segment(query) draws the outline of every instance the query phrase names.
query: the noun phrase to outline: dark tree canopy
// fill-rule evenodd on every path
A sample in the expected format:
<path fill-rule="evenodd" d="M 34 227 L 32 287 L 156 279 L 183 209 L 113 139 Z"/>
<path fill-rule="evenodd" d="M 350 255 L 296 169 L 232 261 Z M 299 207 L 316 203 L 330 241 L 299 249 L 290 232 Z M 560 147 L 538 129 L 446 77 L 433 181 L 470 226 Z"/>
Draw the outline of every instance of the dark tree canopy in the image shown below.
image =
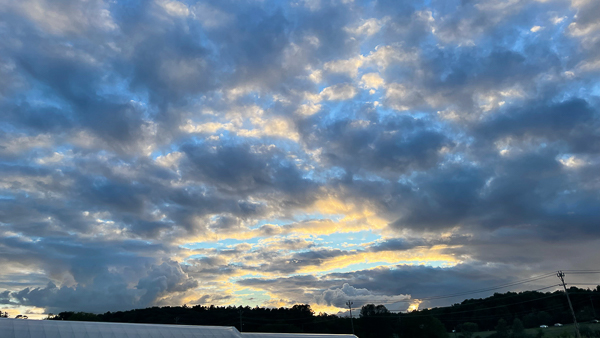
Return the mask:
<path fill-rule="evenodd" d="M 354 319 L 353 324 L 357 336 L 361 338 L 390 338 L 399 336 L 403 338 L 444 338 L 454 330 L 465 338 L 475 338 L 478 331 L 497 331 L 488 338 L 527 338 L 525 329 L 558 323 L 568 323 L 572 321 L 566 298 L 563 292 L 548 292 L 527 291 L 519 293 L 509 292 L 503 294 L 497 293 L 485 299 L 469 299 L 453 306 L 419 310 L 408 313 L 393 313 L 384 305 L 366 304 L 360 310 L 360 317 Z M 331 333 L 343 334 L 352 333 L 351 318 L 322 313 L 315 315 L 309 304 L 297 304 L 290 308 L 226 307 L 197 305 L 193 306 L 156 307 L 98 314 L 79 312 L 62 312 L 56 315 L 51 315 L 46 319 L 55 320 L 68 320 L 147 323 L 234 326 L 240 329 L 240 313 L 242 314 L 243 332 Z M 578 320 L 584 322 L 593 320 L 596 309 L 600 309 L 600 287 L 590 290 L 571 287 L 569 291 Z M 7 316 L 7 312 L 0 312 L 0 317 Z"/>

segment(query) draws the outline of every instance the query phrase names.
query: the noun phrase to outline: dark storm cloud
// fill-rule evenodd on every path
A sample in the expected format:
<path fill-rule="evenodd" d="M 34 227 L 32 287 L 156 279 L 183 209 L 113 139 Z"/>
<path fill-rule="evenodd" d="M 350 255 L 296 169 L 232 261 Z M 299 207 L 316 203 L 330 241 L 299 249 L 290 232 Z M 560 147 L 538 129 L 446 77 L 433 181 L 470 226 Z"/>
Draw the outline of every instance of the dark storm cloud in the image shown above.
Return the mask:
<path fill-rule="evenodd" d="M 38 89 L 47 101 L 54 101 L 52 106 L 31 106 L 26 98 L 16 97 L 5 104 L 13 125 L 38 131 L 55 130 L 67 131 L 77 127 L 84 127 L 119 151 L 136 151 L 135 143 L 141 142 L 143 130 L 151 127 L 146 117 L 153 115 L 165 137 L 172 133 L 184 116 L 172 113 L 168 108 L 184 105 L 190 96 L 205 93 L 222 83 L 230 88 L 263 83 L 266 88 L 279 86 L 304 70 L 306 64 L 299 61 L 316 62 L 315 57 L 285 58 L 292 42 L 290 24 L 280 9 L 272 12 L 257 4 L 220 4 L 234 19 L 218 24 L 218 29 L 209 29 L 192 17 L 172 17 L 158 3 L 148 4 L 112 4 L 110 22 L 115 28 L 109 32 L 71 39 L 71 27 L 67 30 L 69 34 L 50 36 L 41 32 L 36 26 L 50 23 L 35 23 L 23 18 L 22 12 L 10 7 L 3 13 L 6 17 L 17 14 L 9 19 L 12 39 L 5 41 L 6 61 L 12 66 L 5 70 L 20 74 L 31 88 Z M 65 19 L 73 17 L 68 24 L 92 21 L 93 11 L 84 11 L 74 5 L 63 8 Z M 343 26 L 343 18 L 339 25 L 316 31 L 320 34 L 335 35 Z M 298 43 L 302 43 L 305 33 L 301 25 L 296 31 Z M 349 16 L 338 10 L 328 18 Z M 157 105 L 153 107 L 145 106 L 144 98 Z M 329 40 L 341 43 L 337 37 Z M 46 2 L 44 6 L 55 7 Z M 80 17 L 83 11 L 87 17 Z M 280 67 L 273 67 L 274 61 Z"/>
<path fill-rule="evenodd" d="M 17 292 L 5 293 L 0 296 L 1 301 L 16 304 L 43 307 L 51 311 L 61 311 L 65 309 L 71 309 L 75 311 L 100 312 L 118 309 L 125 310 L 134 307 L 145 307 L 155 302 L 157 297 L 170 293 L 184 292 L 198 285 L 196 281 L 188 277 L 176 262 L 165 262 L 160 265 L 151 266 L 145 277 L 141 278 L 135 288 L 129 288 L 125 279 L 120 274 L 107 272 L 99 275 L 90 283 L 71 288 L 66 286 L 58 287 L 50 281 L 46 287 L 27 288 Z"/>
<path fill-rule="evenodd" d="M 451 147 L 452 143 L 444 134 L 428 126 L 428 122 L 408 117 L 387 118 L 381 121 L 371 120 L 349 120 L 341 119 L 325 125 L 313 124 L 304 126 L 305 137 L 310 145 L 314 147 L 323 147 L 321 155 L 326 164 L 343 168 L 349 173 L 366 173 L 371 172 L 387 177 L 393 177 L 412 170 L 426 169 L 437 164 L 441 156 L 440 151 L 442 147 L 447 146 Z"/>
<path fill-rule="evenodd" d="M 381 268 L 370 271 L 357 271 L 353 273 L 341 274 L 332 273 L 329 277 L 330 279 L 349 280 L 354 288 L 363 288 L 380 292 L 387 295 L 410 294 L 413 299 L 448 295 L 450 290 L 455 293 L 481 289 L 510 282 L 513 277 L 502 277 L 502 268 L 484 268 L 480 266 L 460 265 L 450 269 L 435 268 L 420 266 L 399 266 L 394 269 Z M 381 284 L 377 288 L 377 283 Z"/>
<path fill-rule="evenodd" d="M 219 145 L 214 147 L 210 144 L 195 145 L 187 144 L 181 147 L 190 163 L 182 163 L 183 176 L 193 180 L 212 182 L 220 191 L 231 192 L 242 195 L 262 192 L 275 193 L 280 192 L 284 198 L 280 203 L 285 204 L 309 204 L 318 186 L 311 181 L 303 178 L 303 172 L 287 159 L 285 153 L 278 149 L 260 148 L 253 147 L 249 144 L 231 145 Z"/>
<path fill-rule="evenodd" d="M 6 236 L 2 238 L 2 248 L 5 253 L 2 259 L 2 263 L 18 263 L 25 266 L 40 265 L 46 269 L 50 274 L 60 275 L 67 272 L 78 282 L 86 283 L 94 279 L 96 274 L 104 272 L 110 266 L 126 266 L 130 264 L 144 265 L 151 262 L 161 255 L 167 254 L 174 249 L 158 244 L 149 244 L 143 241 L 127 240 L 116 240 L 100 242 L 83 239 L 77 242 L 68 237 L 45 237 L 34 242 L 24 240 L 17 236 Z M 139 265 L 136 269 L 142 269 Z"/>
<path fill-rule="evenodd" d="M 33 106 L 22 97 L 15 97 L 13 103 L 6 106 L 9 116 L 15 117 L 14 123 L 17 127 L 31 128 L 36 132 L 54 131 L 58 128 L 65 132 L 75 126 L 81 126 L 105 139 L 117 149 L 121 150 L 140 135 L 140 128 L 143 124 L 139 108 L 128 102 L 130 100 L 118 95 L 102 95 L 105 86 L 114 86 L 116 78 L 107 75 L 112 73 L 109 55 L 89 45 L 79 45 L 64 47 L 65 39 L 48 39 L 33 28 L 28 26 L 23 28 L 29 33 L 26 41 L 20 41 L 18 47 L 9 44 L 7 50 L 15 66 L 26 80 L 29 86 L 38 89 L 43 98 L 55 104 L 49 106 L 43 101 Z M 41 59 L 38 55 L 45 55 Z"/>
<path fill-rule="evenodd" d="M 469 236 L 451 236 L 446 238 L 431 240 L 432 239 L 410 238 L 391 238 L 374 243 L 366 248 L 370 251 L 376 252 L 387 251 L 406 251 L 418 247 L 431 247 L 435 245 L 445 244 L 448 245 L 462 245 L 467 244 L 469 240 Z"/>
<path fill-rule="evenodd" d="M 516 88 L 524 92 L 530 92 L 535 84 L 535 78 L 541 74 L 550 74 L 558 76 L 562 69 L 557 54 L 543 46 L 538 45 L 535 41 L 527 41 L 526 51 L 522 52 L 511 50 L 503 46 L 492 46 L 482 49 L 470 47 L 437 50 L 427 54 L 422 54 L 420 59 L 412 69 L 389 67 L 385 77 L 386 81 L 392 82 L 397 81 L 401 83 L 409 82 L 410 86 L 403 90 L 407 92 L 400 96 L 389 91 L 386 100 L 387 104 L 412 107 L 434 111 L 448 107 L 459 110 L 461 118 L 468 118 L 470 114 L 478 113 L 481 109 L 480 98 L 492 94 L 497 94 L 511 88 Z"/>
<path fill-rule="evenodd" d="M 454 165 L 433 169 L 410 178 L 410 182 L 389 184 L 378 182 L 368 182 L 358 181 L 341 183 L 350 196 L 356 195 L 371 201 L 391 218 L 395 215 L 400 216 L 391 224 L 397 228 L 428 229 L 449 228 L 460 225 L 482 227 L 492 229 L 500 227 L 525 226 L 542 226 L 546 232 L 567 234 L 567 224 L 569 236 L 578 236 L 595 233 L 594 223 L 598 221 L 600 214 L 590 207 L 599 203 L 597 191 L 586 187 L 586 183 L 578 180 L 575 172 L 565 167 L 557 160 L 558 152 L 548 149 L 507 158 L 499 156 L 487 159 L 487 163 L 476 166 L 472 165 Z M 594 181 L 599 175 L 590 173 Z"/>
<path fill-rule="evenodd" d="M 540 104 L 533 102 L 525 108 L 526 110 L 515 108 L 510 109 L 504 114 L 492 117 L 475 127 L 475 133 L 482 142 L 492 142 L 503 137 L 513 137 L 517 139 L 532 138 L 538 138 L 548 142 L 556 142 L 565 147 L 564 152 L 573 153 L 592 153 L 597 154 L 600 150 L 600 145 L 598 137 L 600 128 L 600 123 L 598 110 L 585 100 L 578 97 L 558 103 L 544 102 Z"/>
<path fill-rule="evenodd" d="M 331 273 L 318 278 L 305 276 L 270 279 L 248 279 L 238 282 L 241 285 L 259 288 L 280 290 L 281 294 L 296 295 L 294 300 L 307 302 L 316 301 L 322 304 L 334 305 L 343 308 L 345 301 L 350 299 L 354 301 L 356 308 L 368 303 L 386 304 L 390 310 L 406 310 L 412 299 L 444 297 L 436 300 L 425 300 L 421 307 L 428 307 L 451 302 L 459 302 L 466 298 L 475 298 L 484 297 L 492 294 L 495 290 L 476 293 L 461 294 L 477 290 L 488 289 L 517 281 L 518 268 L 507 265 L 487 266 L 481 263 L 457 265 L 451 269 L 422 266 L 398 266 L 356 271 L 345 273 Z M 538 287 L 557 284 L 550 278 L 534 282 Z M 460 294 L 454 297 L 444 298 L 445 296 Z M 530 276 L 522 276 L 523 280 Z"/>
<path fill-rule="evenodd" d="M 281 258 L 274 257 L 268 260 L 268 263 L 261 266 L 260 270 L 263 271 L 285 273 L 293 273 L 305 267 L 317 267 L 324 263 L 327 260 L 337 257 L 354 255 L 357 252 L 351 252 L 340 250 L 323 249 L 321 250 L 314 250 L 301 252 L 293 254 L 291 257 Z"/>
<path fill-rule="evenodd" d="M 370 252 L 382 252 L 409 251 L 416 248 L 423 249 L 439 245 L 449 245 L 455 248 L 442 251 L 454 254 L 467 255 L 460 247 L 471 244 L 470 238 L 466 236 L 453 236 L 445 239 L 426 240 L 419 238 L 393 238 L 373 243 L 363 249 L 351 250 L 332 249 L 321 246 L 317 243 L 303 240 L 285 240 L 276 243 L 274 250 L 268 246 L 264 247 L 256 247 L 249 250 L 250 246 L 245 246 L 228 249 L 203 251 L 206 257 L 191 259 L 185 263 L 191 264 L 186 271 L 201 275 L 223 273 L 240 269 L 256 272 L 262 272 L 282 274 L 289 274 L 298 273 L 309 268 L 313 270 L 325 265 L 339 258 L 350 259 L 355 256 Z M 226 258 L 235 257 L 236 265 L 229 263 Z M 292 251 L 291 253 L 280 250 L 283 248 Z"/>
<path fill-rule="evenodd" d="M 168 261 L 159 265 L 155 264 L 160 256 L 167 255 L 173 249 L 155 245 L 150 245 L 143 241 L 125 240 L 117 240 L 101 243 L 83 240 L 79 244 L 69 237 L 57 238 L 47 237 L 34 242 L 24 241 L 16 237 L 4 237 L 0 243 L 0 248 L 4 254 L 0 264 L 18 264 L 25 267 L 31 266 L 45 269 L 48 277 L 74 286 L 70 287 L 65 285 L 58 287 L 51 281 L 44 287 L 27 288 L 7 294 L 6 299 L 12 304 L 37 306 L 46 308 L 50 311 L 63 311 L 69 309 L 80 311 L 96 312 L 150 305 L 161 295 L 184 292 L 197 286 L 197 281 L 189 277 L 176 262 Z M 128 287 L 133 283 L 138 283 L 135 288 Z"/>

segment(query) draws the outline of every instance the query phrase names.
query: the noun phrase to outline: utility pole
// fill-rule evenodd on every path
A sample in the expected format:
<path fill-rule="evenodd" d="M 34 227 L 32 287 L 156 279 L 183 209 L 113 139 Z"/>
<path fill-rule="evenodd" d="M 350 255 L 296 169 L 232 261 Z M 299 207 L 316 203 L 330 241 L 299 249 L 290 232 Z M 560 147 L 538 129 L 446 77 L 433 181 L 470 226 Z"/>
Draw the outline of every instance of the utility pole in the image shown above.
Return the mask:
<path fill-rule="evenodd" d="M 243 327 L 242 316 L 243 310 L 241 309 L 239 310 L 240 322 L 240 332 L 243 332 L 242 325 Z"/>
<path fill-rule="evenodd" d="M 596 319 L 596 314 L 594 305 L 591 294 L 590 296 L 590 300 L 592 307 L 594 319 Z"/>
<path fill-rule="evenodd" d="M 351 325 L 352 329 L 352 334 L 354 335 L 355 333 L 353 324 L 352 307 L 353 302 L 349 300 L 346 303 L 346 304 L 349 308 L 350 312 Z M 580 338 L 579 336 L 578 338 Z"/>
<path fill-rule="evenodd" d="M 575 327 L 577 336 L 577 338 L 581 338 L 581 337 L 578 324 L 576 320 L 576 318 L 568 292 L 566 287 L 566 283 L 564 282 L 564 278 L 565 274 L 561 271 L 557 271 L 557 277 L 560 279 L 566 295 L 570 309 L 572 314 Z"/>

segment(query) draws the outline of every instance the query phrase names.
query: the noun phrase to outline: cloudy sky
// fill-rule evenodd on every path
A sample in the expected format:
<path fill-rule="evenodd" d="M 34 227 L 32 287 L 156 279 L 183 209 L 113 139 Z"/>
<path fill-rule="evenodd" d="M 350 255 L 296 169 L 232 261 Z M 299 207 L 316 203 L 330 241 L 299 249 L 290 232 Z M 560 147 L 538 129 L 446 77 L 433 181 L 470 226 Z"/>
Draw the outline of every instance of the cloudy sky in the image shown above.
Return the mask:
<path fill-rule="evenodd" d="M 468 297 L 484 297 L 493 292 L 430 300 L 418 300 L 507 284 L 563 269 L 597 269 L 600 251 L 600 2 L 595 0 L 293 0 L 153 1 L 53 0 L 0 0 L 0 307 L 12 314 L 40 314 L 67 310 L 101 312 L 164 305 L 194 304 L 280 306 L 308 303 L 317 311 L 338 312 L 352 299 L 356 308 L 366 303 L 386 304 L 392 310 L 452 304 Z M 555 285 L 559 280 L 554 275 L 498 291 L 523 290 Z M 567 274 L 567 281 L 585 283 L 597 282 L 597 277 Z"/>

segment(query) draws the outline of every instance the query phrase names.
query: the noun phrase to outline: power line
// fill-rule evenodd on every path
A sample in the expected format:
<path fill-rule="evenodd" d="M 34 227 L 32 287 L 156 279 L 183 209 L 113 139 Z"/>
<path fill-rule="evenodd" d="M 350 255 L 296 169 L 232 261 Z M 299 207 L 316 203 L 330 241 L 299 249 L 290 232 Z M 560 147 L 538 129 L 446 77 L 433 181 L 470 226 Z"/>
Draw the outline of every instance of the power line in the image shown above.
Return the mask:
<path fill-rule="evenodd" d="M 578 285 L 595 286 L 599 286 L 600 284 L 600 283 L 584 283 L 570 282 L 572 283 L 568 283 L 568 285 L 574 286 Z"/>
<path fill-rule="evenodd" d="M 569 272 L 571 274 L 577 273 L 578 274 L 584 274 L 589 273 L 591 274 L 596 273 L 600 273 L 600 270 L 560 270 L 564 272 Z"/>
<path fill-rule="evenodd" d="M 543 279 L 547 278 L 553 275 L 555 273 L 546 274 L 519 281 L 504 284 L 492 287 L 469 291 L 461 292 L 453 294 L 436 296 L 421 298 L 414 298 L 417 300 L 433 300 L 463 296 L 465 295 L 479 293 L 496 290 L 518 285 L 524 284 Z"/>
<path fill-rule="evenodd" d="M 553 272 L 517 281 L 496 286 L 487 288 L 461 292 L 453 294 L 444 295 L 409 299 L 394 301 L 383 301 L 380 299 L 360 299 L 361 302 L 370 303 L 370 302 L 383 304 L 398 303 L 404 302 L 405 303 L 410 303 L 416 301 L 435 300 L 455 297 L 479 293 L 501 289 L 512 286 L 520 285 L 547 278 L 555 275 L 555 273 Z M 590 285 L 595 286 L 600 284 L 596 283 L 570 283 L 570 285 Z M 551 286 L 542 288 L 528 291 L 537 291 L 557 286 L 556 284 Z M 589 273 L 593 273 L 587 271 L 585 272 L 581 272 L 578 274 Z M 567 269 L 562 271 L 568 271 Z M 600 271 L 596 272 L 600 274 Z"/>
<path fill-rule="evenodd" d="M 465 295 L 490 291 L 501 289 L 512 286 L 524 284 L 543 279 L 547 278 L 553 275 L 555 273 L 546 274 L 534 277 L 524 280 L 513 282 L 488 288 L 481 289 L 463 292 L 458 293 L 449 295 L 436 296 L 424 298 L 417 298 L 420 300 L 430 300 L 448 298 Z"/>
<path fill-rule="evenodd" d="M 470 317 L 468 318 L 471 320 L 480 320 L 485 319 L 500 318 L 504 316 L 504 314 L 494 314 L 490 315 Z M 564 309 L 564 305 L 556 305 L 558 306 L 545 307 L 540 310 L 547 311 L 548 311 L 560 309 Z M 514 316 L 516 316 L 524 314 L 531 313 L 530 309 L 527 310 L 511 312 L 510 314 Z M 444 318 L 444 322 L 445 321 L 464 322 L 466 320 L 463 318 Z M 418 316 L 422 316 L 424 315 L 420 315 Z M 413 316 L 412 314 L 411 317 Z"/>
<path fill-rule="evenodd" d="M 473 316 L 469 316 L 469 320 L 480 320 L 485 319 L 498 318 L 504 316 L 504 314 L 493 314 L 491 315 Z M 457 313 L 466 312 L 483 311 L 483 310 L 495 308 L 496 307 L 490 307 L 488 308 L 482 308 L 474 309 L 469 311 L 453 312 L 445 314 L 441 314 L 441 316 L 451 316 Z M 549 311 L 559 309 L 564 309 L 564 304 L 553 306 L 548 307 L 548 306 L 538 309 L 544 311 Z M 520 311 L 515 311 L 511 312 L 511 315 L 519 315 L 528 313 L 532 313 L 530 309 Z M 444 321 L 464 322 L 466 320 L 463 318 L 443 318 Z M 417 317 L 428 317 L 432 314 L 410 314 L 410 318 Z M 499 307 L 517 305 L 524 302 L 517 302 L 519 303 L 506 304 Z M 535 299 L 537 300 L 559 296 L 557 294 L 546 297 Z M 582 304 L 583 300 L 575 303 L 576 304 Z M 380 318 L 384 318 L 386 316 L 375 316 Z"/>
<path fill-rule="evenodd" d="M 551 295 L 542 297 L 534 299 L 518 302 L 514 303 L 504 304 L 497 306 L 490 307 L 484 308 L 479 308 L 471 310 L 458 311 L 454 311 L 451 313 L 465 313 L 475 311 L 480 311 L 484 310 L 497 308 L 514 305 L 541 300 L 558 296 L 557 294 L 553 294 Z M 533 291 L 537 291 L 546 289 L 554 287 L 560 286 L 560 284 L 555 284 L 557 285 L 553 285 L 541 288 L 536 290 L 531 290 Z M 400 312 L 403 310 L 388 310 L 391 312 Z M 513 295 L 515 296 L 510 296 L 511 298 L 520 295 Z M 467 305 L 471 305 L 469 304 L 465 304 L 465 306 Z M 505 297 L 508 298 L 510 297 Z"/>

